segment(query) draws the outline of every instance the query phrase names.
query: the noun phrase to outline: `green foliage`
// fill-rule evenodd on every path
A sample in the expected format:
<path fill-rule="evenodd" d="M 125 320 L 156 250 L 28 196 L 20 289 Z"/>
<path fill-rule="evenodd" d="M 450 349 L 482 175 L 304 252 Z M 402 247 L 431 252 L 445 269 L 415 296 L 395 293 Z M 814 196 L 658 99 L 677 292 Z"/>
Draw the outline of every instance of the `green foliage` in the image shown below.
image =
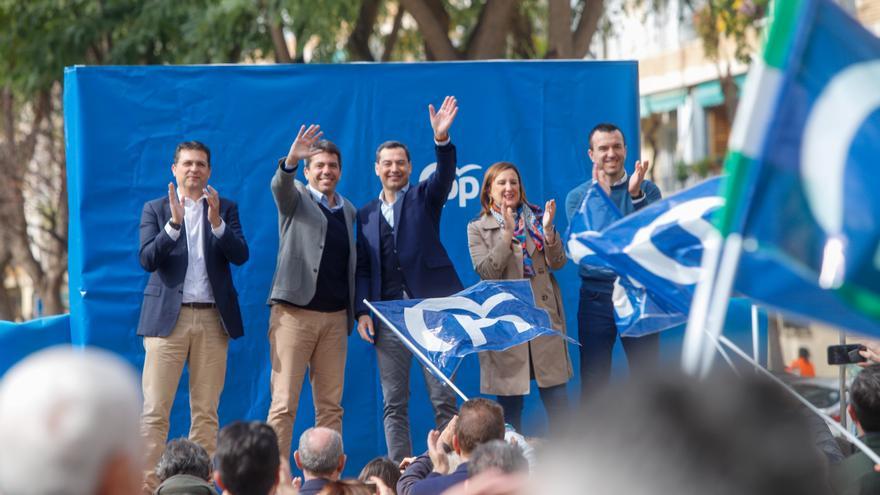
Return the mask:
<path fill-rule="evenodd" d="M 694 27 L 702 40 L 705 52 L 711 58 L 717 58 L 720 38 L 724 36 L 733 40 L 735 44 L 735 58 L 744 63 L 749 63 L 753 49 L 749 42 L 749 36 L 757 32 L 767 12 L 769 0 L 707 0 L 704 5 L 694 8 Z"/>
<path fill-rule="evenodd" d="M 96 65 L 178 64 L 225 63 L 273 59 L 269 22 L 275 19 L 296 37 L 298 50 L 314 36 L 319 40 L 313 51 L 314 61 L 331 61 L 336 57 L 357 17 L 360 2 L 355 0 L 33 0 L 0 0 L 0 86 L 12 88 L 17 94 L 30 95 L 48 88 L 62 77 L 64 67 L 81 64 Z"/>

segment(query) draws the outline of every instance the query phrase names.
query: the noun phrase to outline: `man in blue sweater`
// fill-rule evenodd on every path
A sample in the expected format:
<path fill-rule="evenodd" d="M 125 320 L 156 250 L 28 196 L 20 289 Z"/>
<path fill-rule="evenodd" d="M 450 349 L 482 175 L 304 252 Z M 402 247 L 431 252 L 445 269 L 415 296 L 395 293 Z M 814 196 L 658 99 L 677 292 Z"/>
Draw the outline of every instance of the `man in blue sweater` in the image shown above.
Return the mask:
<path fill-rule="evenodd" d="M 661 199 L 660 189 L 645 177 L 649 165 L 648 161 L 636 161 L 634 173 L 630 177 L 625 170 L 626 148 L 624 134 L 615 124 L 599 123 L 589 133 L 589 156 L 593 164 L 592 178 L 569 192 L 566 198 L 566 211 L 569 221 L 578 213 L 590 188 L 601 188 L 623 215 L 627 215 Z M 582 392 L 582 400 L 587 400 L 596 390 L 607 384 L 610 375 L 612 351 L 617 336 L 612 295 L 617 274 L 606 268 L 581 266 L 579 272 L 582 282 L 580 292 L 578 314 L 578 334 L 580 342 L 580 368 Z M 625 337 L 621 339 L 631 371 L 636 374 L 653 368 L 656 364 L 659 348 L 659 338 L 656 333 L 648 336 L 633 338 Z M 592 202 L 587 202 L 582 206 L 589 209 L 594 206 Z M 594 219 L 602 215 L 587 211 Z M 593 225 L 598 231 L 608 225 Z"/>

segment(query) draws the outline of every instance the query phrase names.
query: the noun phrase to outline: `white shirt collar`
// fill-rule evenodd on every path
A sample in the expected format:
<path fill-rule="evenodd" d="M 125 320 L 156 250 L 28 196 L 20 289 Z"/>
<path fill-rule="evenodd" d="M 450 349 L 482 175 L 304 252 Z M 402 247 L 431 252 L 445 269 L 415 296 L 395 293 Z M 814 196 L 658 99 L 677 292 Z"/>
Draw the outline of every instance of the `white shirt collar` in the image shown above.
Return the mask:
<path fill-rule="evenodd" d="M 343 206 L 343 199 L 341 195 L 336 191 L 334 191 L 334 196 L 336 205 L 332 207 L 330 206 L 329 199 L 326 195 L 319 191 L 315 189 L 308 183 L 306 186 L 308 190 L 312 195 L 315 200 L 324 206 L 331 211 L 335 211 Z"/>
<path fill-rule="evenodd" d="M 387 207 L 393 206 L 408 190 L 410 188 L 410 184 L 406 184 L 405 186 L 398 191 L 395 197 L 395 201 L 390 203 L 385 200 L 384 189 L 380 191 L 379 198 L 383 205 Z"/>

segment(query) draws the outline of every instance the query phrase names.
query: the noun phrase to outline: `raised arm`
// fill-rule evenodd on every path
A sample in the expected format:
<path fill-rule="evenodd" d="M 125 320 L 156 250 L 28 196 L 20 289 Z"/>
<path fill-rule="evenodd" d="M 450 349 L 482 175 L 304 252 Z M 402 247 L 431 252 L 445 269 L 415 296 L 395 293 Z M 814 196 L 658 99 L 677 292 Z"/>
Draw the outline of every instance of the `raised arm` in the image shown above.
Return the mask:
<path fill-rule="evenodd" d="M 308 126 L 301 125 L 285 159 L 279 163 L 271 184 L 272 193 L 279 211 L 287 216 L 292 215 L 300 199 L 299 195 L 294 185 L 295 176 L 300 161 L 320 153 L 320 150 L 313 149 L 314 144 L 320 139 L 323 134 L 318 125 L 312 124 Z"/>
<path fill-rule="evenodd" d="M 435 110 L 434 105 L 429 105 L 429 115 L 436 146 L 437 167 L 435 171 L 427 180 L 427 197 L 430 204 L 436 211 L 440 210 L 447 200 L 456 176 L 456 151 L 450 140 L 449 130 L 458 112 L 457 100 L 451 96 L 446 96 L 439 110 Z"/>

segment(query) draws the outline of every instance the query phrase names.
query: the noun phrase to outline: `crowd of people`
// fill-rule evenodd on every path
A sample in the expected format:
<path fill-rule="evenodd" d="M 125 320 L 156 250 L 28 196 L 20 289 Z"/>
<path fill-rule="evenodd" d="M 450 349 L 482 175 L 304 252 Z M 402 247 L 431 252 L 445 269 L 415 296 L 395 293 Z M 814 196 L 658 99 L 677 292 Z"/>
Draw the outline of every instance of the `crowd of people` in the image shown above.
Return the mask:
<path fill-rule="evenodd" d="M 668 494 L 775 495 L 782 492 L 815 495 L 878 493 L 880 472 L 864 452 L 844 457 L 837 442 L 828 442 L 828 428 L 816 429 L 816 418 L 775 383 L 731 374 L 699 380 L 666 372 L 604 389 L 580 411 L 561 419 L 557 429 L 544 439 L 523 439 L 506 425 L 501 404 L 485 397 L 464 401 L 444 429 L 427 432 L 428 451 L 396 462 L 383 455 L 360 467 L 348 467 L 342 436 L 333 428 L 314 426 L 301 433 L 294 454 L 294 471 L 281 451 L 275 429 L 265 422 L 233 422 L 220 429 L 213 457 L 194 440 L 179 438 L 167 443 L 154 468 L 159 483 L 154 494 L 229 495 L 433 495 L 620 494 Z M 145 457 L 139 423 L 139 391 L 134 370 L 118 357 L 102 350 L 64 347 L 37 352 L 10 369 L 0 385 L 0 495 L 133 494 L 141 492 Z M 852 386 L 850 411 L 870 448 L 880 448 L 880 366 L 869 366 L 857 376 Z M 360 472 L 356 478 L 346 478 L 345 473 Z"/>
<path fill-rule="evenodd" d="M 336 189 L 342 176 L 342 153 L 315 125 L 301 126 L 287 153 L 276 165 L 270 187 L 278 211 L 279 241 L 275 273 L 268 291 L 271 402 L 265 422 L 235 422 L 220 429 L 217 410 L 224 383 L 228 342 L 245 334 L 230 267 L 247 262 L 249 255 L 236 204 L 207 184 L 212 171 L 210 148 L 195 140 L 177 145 L 167 195 L 145 203 L 141 216 L 139 260 L 149 275 L 138 326 L 146 354 L 139 393 L 132 370 L 100 350 L 53 350 L 33 355 L 8 373 L 0 385 L 0 495 L 113 493 L 266 495 L 271 493 L 400 495 L 567 493 L 827 493 L 843 486 L 849 491 L 873 475 L 866 457 L 846 459 L 828 443 L 827 426 L 814 424 L 776 388 L 749 380 L 699 382 L 658 372 L 658 335 L 622 339 L 633 380 L 607 390 L 616 333 L 612 296 L 615 274 L 607 269 L 583 266 L 577 313 L 582 403 L 572 407 L 565 387 L 574 374 L 566 341 L 559 335 L 543 336 L 503 351 L 479 353 L 481 393 L 492 398 L 475 398 L 458 405 L 452 391 L 422 366 L 437 428 L 427 433 L 428 451 L 414 457 L 409 415 L 411 353 L 401 340 L 361 302 L 446 297 L 464 288 L 443 244 L 440 219 L 456 174 L 456 150 L 449 133 L 459 109 L 455 97 L 447 97 L 439 108 L 428 105 L 438 166 L 424 181 L 411 183 L 412 162 L 407 146 L 397 141 L 383 142 L 376 151 L 375 172 L 382 187 L 377 197 L 358 209 Z M 561 237 L 555 228 L 556 200 L 529 202 L 519 167 L 502 161 L 487 168 L 480 193 L 481 212 L 466 227 L 472 266 L 481 279 L 529 279 L 536 306 L 546 310 L 556 331 L 566 333 L 561 291 L 553 273 L 567 263 Z M 383 399 L 383 423 L 387 452 L 362 467 L 358 479 L 341 479 L 347 467 L 342 435 L 344 374 L 349 334 L 354 330 L 375 348 Z M 660 199 L 660 189 L 645 178 L 649 163 L 636 160 L 633 175 L 626 173 L 626 138 L 616 125 L 602 122 L 586 135 L 593 178 L 571 190 L 564 203 L 569 219 L 578 213 L 590 188 L 599 188 L 624 215 Z M 868 368 L 853 386 L 853 413 L 867 435 L 880 430 L 880 377 Z M 170 411 L 184 366 L 189 368 L 191 423 L 189 438 L 168 441 Z M 534 381 L 547 414 L 551 432 L 546 439 L 525 439 L 521 434 L 523 405 Z M 294 450 L 293 426 L 306 373 L 313 391 L 316 423 L 301 435 Z M 305 183 L 296 176 L 301 164 Z"/>

